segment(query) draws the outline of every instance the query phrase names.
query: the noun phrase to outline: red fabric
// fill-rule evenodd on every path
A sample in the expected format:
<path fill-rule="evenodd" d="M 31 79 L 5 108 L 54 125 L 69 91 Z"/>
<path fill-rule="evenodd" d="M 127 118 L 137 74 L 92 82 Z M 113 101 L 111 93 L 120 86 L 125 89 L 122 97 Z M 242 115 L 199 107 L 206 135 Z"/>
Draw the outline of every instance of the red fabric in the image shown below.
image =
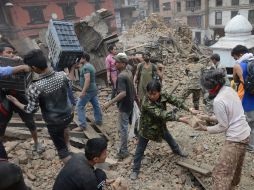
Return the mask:
<path fill-rule="evenodd" d="M 2 113 L 6 118 L 9 114 L 7 110 L 6 110 L 2 104 L 1 102 L 0 107 L 0 113 Z"/>
<path fill-rule="evenodd" d="M 209 90 L 209 93 L 213 95 L 217 94 L 221 87 L 221 85 L 219 84 L 217 85 L 213 88 L 214 89 Z"/>

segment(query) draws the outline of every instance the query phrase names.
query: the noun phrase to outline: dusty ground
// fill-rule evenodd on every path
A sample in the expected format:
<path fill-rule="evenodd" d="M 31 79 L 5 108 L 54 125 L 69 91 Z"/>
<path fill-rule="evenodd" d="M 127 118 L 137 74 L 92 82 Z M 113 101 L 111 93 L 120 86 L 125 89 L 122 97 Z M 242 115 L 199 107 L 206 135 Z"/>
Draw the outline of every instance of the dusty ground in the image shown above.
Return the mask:
<path fill-rule="evenodd" d="M 134 181 L 129 180 L 129 175 L 131 170 L 135 148 L 134 140 L 130 138 L 129 147 L 131 155 L 124 160 L 119 162 L 110 168 L 107 172 L 109 178 L 115 178 L 121 176 L 128 180 L 129 188 L 135 190 L 150 190 L 159 189 L 175 190 L 179 189 L 186 190 L 190 190 L 201 189 L 193 184 L 193 178 L 187 170 L 175 164 L 175 162 L 181 159 L 177 156 L 173 155 L 166 142 L 160 143 L 149 142 L 142 165 L 141 172 L 138 180 Z M 52 144 L 51 140 L 43 138 L 43 143 L 46 147 L 46 152 L 41 155 L 39 155 L 31 151 L 31 139 L 20 141 L 11 141 L 6 143 L 6 147 L 10 147 L 17 142 L 17 147 L 9 153 L 12 162 L 19 164 L 23 170 L 27 183 L 31 185 L 36 190 L 47 190 L 51 189 L 55 178 L 62 166 L 56 155 L 56 152 Z M 224 135 L 210 135 L 203 132 L 197 132 L 188 126 L 177 122 L 168 122 L 168 128 L 177 141 L 189 154 L 189 159 L 193 159 L 196 165 L 208 166 L 214 166 L 224 140 Z M 114 159 L 117 151 L 119 140 L 117 132 L 117 109 L 113 105 L 104 116 L 104 125 L 100 128 L 109 136 L 108 157 Z M 166 66 L 166 77 L 164 80 L 164 89 L 168 90 L 180 78 L 182 82 L 175 94 L 180 94 L 184 87 L 185 78 L 183 74 L 184 67 L 180 65 L 171 65 Z M 244 164 L 242 179 L 238 190 L 252 190 L 254 185 L 254 154 L 247 153 Z M 103 103 L 106 98 L 106 93 L 102 91 L 100 99 Z M 209 187 L 210 178 L 206 178 L 206 183 Z M 47 133 L 44 128 L 40 133 Z M 191 107 L 190 101 L 187 102 Z"/>

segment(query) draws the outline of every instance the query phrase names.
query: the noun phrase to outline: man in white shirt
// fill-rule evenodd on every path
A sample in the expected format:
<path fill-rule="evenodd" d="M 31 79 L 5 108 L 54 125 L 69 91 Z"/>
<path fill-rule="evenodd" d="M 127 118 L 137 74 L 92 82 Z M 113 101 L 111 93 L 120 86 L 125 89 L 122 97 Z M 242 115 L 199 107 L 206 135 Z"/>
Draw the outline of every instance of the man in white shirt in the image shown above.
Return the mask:
<path fill-rule="evenodd" d="M 201 81 L 202 86 L 209 91 L 210 97 L 214 97 L 213 109 L 215 116 L 218 121 L 218 125 L 210 126 L 206 127 L 199 123 L 198 123 L 193 127 L 197 130 L 207 131 L 212 134 L 219 133 L 225 133 L 226 140 L 221 151 L 216 165 L 214 168 L 212 176 L 213 176 L 213 190 L 227 190 L 232 189 L 239 184 L 240 180 L 242 167 L 246 151 L 246 147 L 248 144 L 250 132 L 250 128 L 247 122 L 245 117 L 244 112 L 241 101 L 236 92 L 232 88 L 225 86 L 225 73 L 220 69 L 206 71 L 202 74 Z"/>

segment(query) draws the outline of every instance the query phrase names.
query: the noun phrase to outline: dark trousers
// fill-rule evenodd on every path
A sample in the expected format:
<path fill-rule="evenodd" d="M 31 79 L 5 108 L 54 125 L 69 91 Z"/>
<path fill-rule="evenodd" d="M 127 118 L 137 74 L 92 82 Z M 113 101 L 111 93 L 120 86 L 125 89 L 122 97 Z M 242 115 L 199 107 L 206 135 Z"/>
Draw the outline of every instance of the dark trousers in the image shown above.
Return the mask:
<path fill-rule="evenodd" d="M 24 111 L 20 109 L 16 106 L 13 104 L 9 102 L 9 109 L 7 110 L 8 112 L 8 116 L 2 116 L 1 114 L 0 121 L 0 137 L 3 136 L 4 136 L 6 128 L 8 124 L 12 117 L 13 113 L 14 112 L 18 113 L 18 114 L 22 120 L 31 132 L 36 130 L 36 126 L 34 121 L 33 114 L 24 112 Z M 26 104 L 27 104 L 27 101 L 23 95 L 17 95 L 17 98 L 21 103 Z"/>
<path fill-rule="evenodd" d="M 68 97 L 72 105 L 75 106 L 77 102 L 77 101 L 72 90 L 72 87 L 69 87 L 67 93 L 68 93 Z"/>
<path fill-rule="evenodd" d="M 19 114 L 20 117 L 25 124 L 27 128 L 31 131 L 35 131 L 36 130 L 36 126 L 34 121 L 33 114 L 27 113 L 22 110 L 18 109 L 17 107 L 12 104 L 11 106 L 11 110 L 9 110 L 9 114 L 8 117 L 2 118 L 0 122 L 0 136 L 4 136 L 6 128 L 9 122 L 10 121 L 14 111 Z"/>
<path fill-rule="evenodd" d="M 7 159 L 7 154 L 2 142 L 1 138 L 0 140 L 0 158 Z"/>
<path fill-rule="evenodd" d="M 197 110 L 199 110 L 199 103 L 200 97 L 202 92 L 201 89 L 186 89 L 182 95 L 182 99 L 185 100 L 186 100 L 189 95 L 192 94 L 192 101 L 194 105 L 194 108 Z"/>
<path fill-rule="evenodd" d="M 70 152 L 68 151 L 68 147 L 65 141 L 64 132 L 65 128 L 69 127 L 68 126 L 58 125 L 47 125 L 48 131 L 51 138 L 57 150 L 59 158 L 62 159 L 63 159 L 70 155 Z"/>
<path fill-rule="evenodd" d="M 0 189 L 3 190 L 28 190 L 31 188 L 28 188 L 25 184 L 23 176 L 21 169 L 17 165 L 10 163 L 7 161 L 1 161 L 0 159 Z"/>
<path fill-rule="evenodd" d="M 22 120 L 31 132 L 36 130 L 36 126 L 34 121 L 33 114 L 29 114 L 21 110 L 11 103 L 10 104 L 10 110 L 8 110 L 8 116 L 3 116 L 1 113 L 0 120 L 0 140 L 1 142 L 1 138 L 4 137 L 5 132 L 8 124 L 12 117 L 14 111 L 17 112 Z M 2 151 L 6 153 L 4 147 L 1 145 Z M 7 155 L 6 156 L 7 158 Z"/>
<path fill-rule="evenodd" d="M 135 172 L 139 173 L 141 165 L 141 162 L 149 140 L 144 138 L 145 137 L 139 136 L 138 145 L 137 145 L 135 153 L 134 158 L 133 172 Z M 165 129 L 163 139 L 166 141 L 172 150 L 173 152 L 177 152 L 179 150 L 179 146 L 178 145 L 172 136 L 167 129 L 166 131 Z"/>

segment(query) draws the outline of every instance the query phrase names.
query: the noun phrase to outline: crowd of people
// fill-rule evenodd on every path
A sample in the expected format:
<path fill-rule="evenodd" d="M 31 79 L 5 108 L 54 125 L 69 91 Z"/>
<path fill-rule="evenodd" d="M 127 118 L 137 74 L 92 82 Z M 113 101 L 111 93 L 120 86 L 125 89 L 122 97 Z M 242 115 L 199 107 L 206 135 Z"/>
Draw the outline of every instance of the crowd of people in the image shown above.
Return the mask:
<path fill-rule="evenodd" d="M 186 68 L 186 74 L 189 78 L 187 88 L 181 96 L 177 97 L 162 91 L 164 67 L 151 62 L 151 53 L 147 51 L 143 52 L 141 60 L 133 76 L 132 71 L 128 68 L 129 58 L 125 53 L 118 53 L 114 44 L 108 47 L 109 54 L 106 58 L 105 65 L 107 72 L 107 81 L 112 87 L 112 95 L 110 100 L 104 104 L 100 105 L 96 83 L 96 69 L 90 61 L 90 55 L 84 52 L 79 62 L 68 68 L 68 72 L 61 72 L 55 71 L 47 64 L 47 59 L 41 50 L 33 50 L 26 54 L 23 59 L 24 65 L 13 67 L 0 67 L 0 75 L 5 76 L 23 72 L 35 72 L 40 76 L 33 81 L 26 91 L 26 97 L 21 95 L 1 89 L 1 105 L 7 101 L 12 107 L 6 111 L 8 116 L 4 116 L 5 112 L 1 110 L 0 133 L 0 164 L 1 172 L 6 171 L 5 176 L 0 177 L 0 189 L 27 189 L 20 168 L 8 162 L 8 156 L 1 141 L 6 128 L 12 116 L 13 111 L 17 112 L 31 132 L 34 142 L 33 150 L 39 153 L 43 152 L 45 147 L 39 142 L 32 114 L 40 109 L 48 130 L 49 134 L 64 165 L 57 177 L 53 188 L 54 190 L 105 189 L 109 187 L 113 189 L 128 189 L 121 180 L 108 180 L 104 171 L 94 167 L 98 163 L 104 163 L 107 156 L 107 141 L 103 138 L 88 139 L 84 153 L 76 154 L 69 152 L 69 125 L 75 114 L 72 106 L 76 106 L 79 126 L 73 130 L 80 131 L 86 130 L 87 126 L 86 117 L 86 104 L 90 102 L 93 108 L 95 124 L 102 126 L 104 121 L 102 115 L 108 108 L 116 103 L 118 110 L 118 127 L 120 139 L 120 145 L 116 156 L 120 160 L 130 156 L 128 148 L 128 135 L 129 125 L 133 112 L 135 101 L 139 105 L 140 113 L 140 119 L 136 129 L 137 144 L 130 179 L 134 180 L 138 178 L 141 166 L 141 161 L 149 141 L 161 142 L 163 139 L 167 142 L 173 153 L 185 158 L 189 155 L 180 147 L 168 129 L 166 123 L 170 121 L 182 122 L 192 127 L 196 130 L 206 131 L 212 134 L 217 133 L 225 133 L 226 139 L 213 172 L 213 189 L 230 190 L 239 184 L 246 149 L 254 153 L 254 95 L 245 89 L 245 85 L 248 74 L 248 63 L 253 57 L 246 47 L 239 45 L 232 49 L 232 56 L 236 61 L 233 71 L 233 78 L 237 86 L 237 93 L 230 85 L 226 70 L 222 65 L 218 54 L 213 54 L 210 59 L 212 64 L 203 65 L 199 63 L 198 55 L 192 55 Z M 80 85 L 82 89 L 77 101 L 71 101 L 70 91 L 75 71 L 78 67 L 80 72 Z M 22 59 L 13 54 L 14 48 L 8 45 L 0 46 L 0 56 L 16 59 Z M 204 101 L 210 113 L 200 111 L 199 99 L 204 93 Z M 190 94 L 193 94 L 193 102 L 194 108 L 188 108 L 184 102 Z M 189 115 L 181 115 L 177 113 L 181 109 L 188 111 Z M 203 121 L 212 121 L 213 125 L 206 126 Z M 167 109 L 167 104 L 172 104 L 174 108 Z M 195 122 L 191 122 L 191 117 L 195 117 Z M 8 177 L 13 180 L 6 183 Z"/>

